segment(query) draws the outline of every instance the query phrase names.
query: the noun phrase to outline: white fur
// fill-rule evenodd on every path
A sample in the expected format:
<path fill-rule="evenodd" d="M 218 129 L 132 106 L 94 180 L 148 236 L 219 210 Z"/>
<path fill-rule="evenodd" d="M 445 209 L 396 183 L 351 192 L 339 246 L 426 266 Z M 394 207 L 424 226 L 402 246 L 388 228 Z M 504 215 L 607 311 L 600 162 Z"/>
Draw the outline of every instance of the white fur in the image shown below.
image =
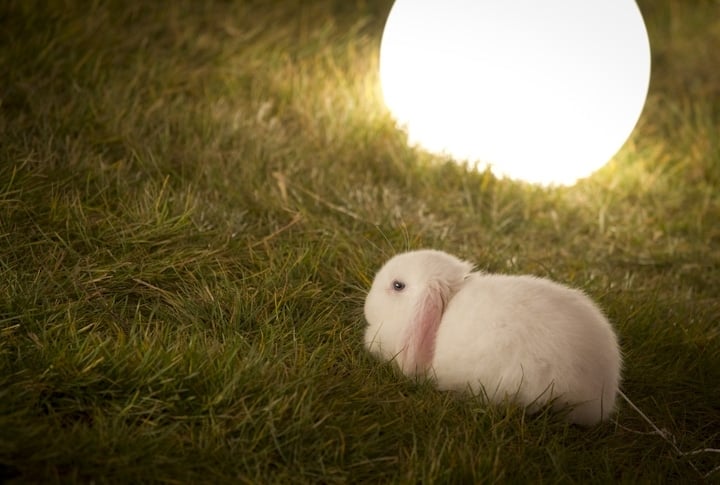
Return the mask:
<path fill-rule="evenodd" d="M 569 421 L 584 425 L 591 425 L 606 419 L 614 409 L 620 380 L 621 356 L 615 331 L 598 307 L 582 292 L 545 279 L 529 276 L 514 276 L 471 272 L 472 265 L 441 251 L 421 250 L 397 255 L 389 260 L 376 275 L 365 302 L 365 316 L 368 323 L 365 335 L 365 345 L 372 353 L 385 360 L 395 360 L 406 375 L 426 374 L 434 378 L 440 390 L 468 390 L 485 394 L 492 403 L 510 399 L 532 411 L 551 401 L 556 409 L 570 404 Z M 404 283 L 406 287 L 400 291 L 393 288 L 393 281 Z M 441 301 L 440 311 L 433 305 Z"/>

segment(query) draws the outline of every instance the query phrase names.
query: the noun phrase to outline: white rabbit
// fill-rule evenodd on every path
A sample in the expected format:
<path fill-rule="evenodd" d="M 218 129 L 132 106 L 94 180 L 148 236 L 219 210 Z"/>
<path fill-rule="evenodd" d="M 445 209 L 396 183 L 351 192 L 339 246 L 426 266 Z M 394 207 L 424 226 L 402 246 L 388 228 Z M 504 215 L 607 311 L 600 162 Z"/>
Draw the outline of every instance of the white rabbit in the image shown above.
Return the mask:
<path fill-rule="evenodd" d="M 364 310 L 367 323 L 364 343 L 370 352 L 385 360 L 395 360 L 404 374 L 433 377 L 441 390 L 469 390 L 486 395 L 492 403 L 509 399 L 533 411 L 551 401 L 555 410 L 570 405 L 569 421 L 583 425 L 591 425 L 607 419 L 614 409 L 620 381 L 621 356 L 615 332 L 599 308 L 584 293 L 538 277 L 472 273 L 473 265 L 441 251 L 421 250 L 395 255 L 378 271 L 365 302 Z"/>

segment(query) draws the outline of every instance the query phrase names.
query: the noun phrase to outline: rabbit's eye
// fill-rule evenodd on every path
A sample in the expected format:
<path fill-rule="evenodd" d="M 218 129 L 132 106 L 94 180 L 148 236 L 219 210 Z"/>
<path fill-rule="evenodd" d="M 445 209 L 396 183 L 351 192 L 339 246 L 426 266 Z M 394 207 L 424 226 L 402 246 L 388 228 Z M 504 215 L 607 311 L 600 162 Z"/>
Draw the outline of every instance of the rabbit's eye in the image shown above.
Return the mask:
<path fill-rule="evenodd" d="M 392 284 L 394 290 L 397 291 L 401 291 L 406 287 L 405 283 L 401 282 L 402 281 L 395 280 Z"/>

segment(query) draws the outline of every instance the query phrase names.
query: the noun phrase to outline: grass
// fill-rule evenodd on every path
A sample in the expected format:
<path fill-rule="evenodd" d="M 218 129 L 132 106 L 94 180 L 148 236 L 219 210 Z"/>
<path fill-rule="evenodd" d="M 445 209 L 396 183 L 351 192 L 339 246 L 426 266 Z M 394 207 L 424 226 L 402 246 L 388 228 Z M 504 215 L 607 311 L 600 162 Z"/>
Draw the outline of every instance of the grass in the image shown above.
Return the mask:
<path fill-rule="evenodd" d="M 130 482 L 342 483 L 347 482 L 685 482 L 720 478 L 720 70 L 720 6 L 716 1 L 642 0 L 653 47 L 653 78 L 647 106 L 631 140 L 607 167 L 571 188 L 539 188 L 493 177 L 407 147 L 382 105 L 376 75 L 378 42 L 390 0 L 293 2 L 209 1 L 144 2 L 7 0 L 0 8 L 0 479 L 9 483 Z M 584 289 L 600 303 L 618 328 L 625 357 L 624 401 L 614 422 L 591 429 L 572 428 L 550 413 L 527 417 L 519 408 L 491 408 L 402 379 L 364 353 L 362 303 L 374 272 L 393 252 L 420 247 L 440 248 L 477 262 L 485 270 L 543 275 Z"/>

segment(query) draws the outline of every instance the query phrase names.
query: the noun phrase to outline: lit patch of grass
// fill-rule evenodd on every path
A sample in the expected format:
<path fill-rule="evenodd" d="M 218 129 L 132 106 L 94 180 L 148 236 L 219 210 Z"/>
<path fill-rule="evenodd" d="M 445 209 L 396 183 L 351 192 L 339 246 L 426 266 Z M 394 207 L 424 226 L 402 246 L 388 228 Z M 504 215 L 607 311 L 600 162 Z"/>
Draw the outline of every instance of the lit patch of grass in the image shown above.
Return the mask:
<path fill-rule="evenodd" d="M 609 165 L 572 188 L 543 189 L 493 177 L 408 147 L 381 104 L 376 72 L 380 32 L 391 2 L 172 2 L 48 2 L 9 0 L 0 5 L 0 447 L 0 479 L 21 482 L 309 482 L 637 482 L 690 481 L 718 477 L 720 350 L 720 172 L 718 75 L 720 30 L 717 2 L 641 1 L 652 39 L 654 71 L 648 104 L 632 139 Z M 551 412 L 529 417 L 513 406 L 487 407 L 401 378 L 362 350 L 362 303 L 375 269 L 394 252 L 417 247 L 438 247 L 475 261 L 482 270 L 540 274 L 583 288 L 600 302 L 618 328 L 626 361 L 624 392 L 644 415 L 622 402 L 615 422 L 589 430 L 569 427 Z"/>

